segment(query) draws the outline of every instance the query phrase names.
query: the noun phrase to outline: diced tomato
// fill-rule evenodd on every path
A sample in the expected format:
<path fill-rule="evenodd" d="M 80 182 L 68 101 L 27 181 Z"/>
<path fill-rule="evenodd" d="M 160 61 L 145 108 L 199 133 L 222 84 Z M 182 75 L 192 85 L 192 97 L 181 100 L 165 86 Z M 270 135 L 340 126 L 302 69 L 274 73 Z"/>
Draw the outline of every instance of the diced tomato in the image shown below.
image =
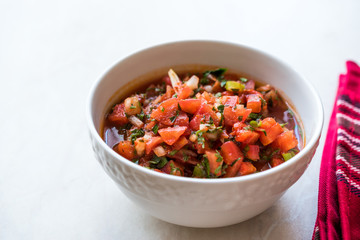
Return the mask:
<path fill-rule="evenodd" d="M 185 99 L 189 97 L 193 91 L 192 90 L 189 86 L 183 85 L 181 88 L 179 93 L 178 94 L 178 99 Z"/>
<path fill-rule="evenodd" d="M 284 160 L 280 158 L 275 157 L 271 159 L 270 162 L 271 167 L 275 167 L 285 162 Z"/>
<path fill-rule="evenodd" d="M 257 145 L 248 145 L 248 149 L 249 148 L 247 152 L 246 151 L 246 156 L 247 158 L 255 161 L 259 159 L 259 146 Z"/>
<path fill-rule="evenodd" d="M 223 105 L 228 106 L 235 107 L 238 103 L 239 105 L 239 97 L 237 96 L 222 96 L 220 99 L 220 101 Z"/>
<path fill-rule="evenodd" d="M 108 115 L 108 120 L 114 124 L 123 125 L 129 122 L 128 118 L 126 116 L 124 108 L 125 109 L 124 103 L 120 103 L 122 104 L 116 104 L 111 114 Z"/>
<path fill-rule="evenodd" d="M 187 128 L 188 127 L 181 126 L 177 126 L 175 127 L 171 127 L 165 128 L 158 130 L 159 135 L 160 135 L 163 140 L 163 141 L 169 145 L 173 145 L 180 137 L 185 131 Z"/>
<path fill-rule="evenodd" d="M 169 174 L 179 176 L 183 176 L 184 174 L 184 167 L 180 164 L 172 160 L 170 160 L 161 170 L 166 173 Z"/>
<path fill-rule="evenodd" d="M 214 174 L 216 176 L 220 176 L 221 174 L 221 168 L 223 161 L 220 154 L 218 153 L 220 156 L 220 158 L 217 157 L 216 155 L 217 155 L 216 151 L 212 150 L 208 151 L 205 151 L 205 153 L 208 159 L 209 163 L 210 173 Z"/>
<path fill-rule="evenodd" d="M 235 112 L 232 107 L 225 107 L 223 112 L 224 116 L 224 118 L 225 122 L 224 122 L 226 126 L 233 126 L 235 123 L 240 121 L 237 116 Z"/>
<path fill-rule="evenodd" d="M 221 93 L 223 97 L 224 96 L 234 96 L 234 93 L 231 91 L 225 91 Z"/>
<path fill-rule="evenodd" d="M 203 116 L 197 115 L 195 115 L 190 122 L 190 124 L 189 125 L 192 130 L 195 131 L 199 130 L 199 129 Z"/>
<path fill-rule="evenodd" d="M 215 99 L 217 99 L 212 95 L 205 91 L 205 92 L 202 93 L 200 99 L 204 99 L 208 104 L 213 104 L 215 103 Z"/>
<path fill-rule="evenodd" d="M 223 156 L 224 160 L 227 165 L 231 165 L 235 160 L 237 160 L 241 162 L 243 161 L 243 154 L 239 148 L 234 142 L 230 141 L 226 142 L 221 146 L 221 155 Z"/>
<path fill-rule="evenodd" d="M 213 111 L 211 106 L 205 103 L 202 103 L 200 107 L 200 108 L 196 114 L 196 115 L 205 116 L 206 116 L 206 120 L 209 121 L 210 116 L 213 120 L 215 125 L 218 126 L 220 121 L 218 118 L 218 117 L 214 111 Z"/>
<path fill-rule="evenodd" d="M 263 118 L 260 128 L 264 130 L 265 131 L 259 131 L 261 144 L 262 143 L 265 146 L 271 143 L 284 131 L 280 124 L 275 121 L 275 119 L 269 117 L 264 119 Z"/>
<path fill-rule="evenodd" d="M 240 167 L 242 163 L 242 160 L 239 160 L 235 162 L 232 166 L 230 165 L 228 165 L 228 166 L 225 171 L 226 171 L 225 175 L 223 177 L 225 178 L 230 177 L 234 177 L 238 174 Z"/>
<path fill-rule="evenodd" d="M 289 131 L 287 131 L 280 134 L 275 140 L 272 144 L 272 147 L 275 148 L 279 148 L 281 152 L 286 152 L 291 149 L 296 147 L 298 145 L 298 141 L 295 136 L 293 130 Z"/>
<path fill-rule="evenodd" d="M 198 161 L 197 158 L 193 156 L 194 154 L 196 155 L 195 151 L 194 153 L 193 151 L 191 155 L 188 153 L 192 151 L 188 150 L 181 149 L 174 154 L 167 154 L 167 157 L 171 159 L 175 159 L 175 161 L 180 163 L 183 164 L 191 165 L 195 165 L 199 163 L 199 159 Z"/>
<path fill-rule="evenodd" d="M 199 141 L 196 141 L 196 144 L 195 142 L 194 146 L 196 149 L 198 154 L 204 154 L 206 150 L 211 150 L 211 149 L 209 145 L 208 141 L 204 141 L 204 143 L 200 143 Z"/>
<path fill-rule="evenodd" d="M 239 130 L 235 132 L 236 136 L 235 135 L 235 140 L 244 144 L 252 144 L 256 143 L 259 138 L 260 135 L 257 132 L 249 130 Z"/>
<path fill-rule="evenodd" d="M 241 176 L 251 174 L 255 172 L 256 172 L 257 169 L 256 168 L 252 163 L 248 162 L 242 162 L 240 166 L 239 172 Z"/>
<path fill-rule="evenodd" d="M 123 156 L 123 157 L 127 159 L 132 160 L 135 156 L 134 146 L 132 145 L 130 141 L 120 141 L 117 147 L 117 150 L 119 154 Z"/>
<path fill-rule="evenodd" d="M 187 113 L 193 114 L 197 112 L 199 109 L 201 105 L 201 100 L 197 99 L 186 99 L 184 100 L 180 100 L 179 103 L 181 110 Z"/>
<path fill-rule="evenodd" d="M 211 107 L 205 103 L 202 103 L 200 108 L 196 113 L 190 122 L 190 128 L 194 131 L 200 130 L 199 129 L 199 127 L 201 123 L 206 123 L 210 122 L 210 116 L 214 123 L 216 127 L 217 126 L 218 126 L 220 122 L 220 121 L 218 117 Z"/>
<path fill-rule="evenodd" d="M 156 124 L 156 122 L 155 121 L 151 121 L 149 122 L 146 124 L 145 124 L 144 128 L 149 131 L 151 131 Z"/>
<path fill-rule="evenodd" d="M 189 142 L 185 136 L 181 136 L 172 146 L 173 146 L 173 149 L 178 150 L 179 150 L 187 144 L 189 143 L 187 142 Z"/>
<path fill-rule="evenodd" d="M 149 141 L 146 142 L 145 150 L 146 154 L 148 154 L 157 146 L 163 142 L 163 139 L 161 137 L 157 136 L 156 137 L 152 137 Z"/>
<path fill-rule="evenodd" d="M 173 123 L 170 119 L 170 118 L 175 116 L 177 111 L 178 111 L 178 99 L 174 98 L 172 98 L 167 100 L 166 100 L 160 104 L 160 105 L 157 109 L 153 110 L 151 114 L 151 118 L 153 118 L 162 123 L 168 126 L 174 125 L 173 124 Z"/>
<path fill-rule="evenodd" d="M 242 122 L 244 122 L 247 118 L 251 112 L 251 109 L 247 109 L 243 106 L 245 105 L 237 105 L 237 107 L 236 112 L 237 116 L 242 118 Z"/>
<path fill-rule="evenodd" d="M 243 105 L 236 105 L 236 109 L 235 109 L 232 107 L 225 107 L 223 112 L 225 121 L 225 125 L 229 126 L 233 126 L 236 122 L 240 122 L 241 120 L 243 123 L 251 112 L 251 109 L 245 109 Z"/>
<path fill-rule="evenodd" d="M 233 129 L 234 131 L 241 130 L 245 127 L 248 126 L 243 122 L 238 122 L 233 125 Z"/>
<path fill-rule="evenodd" d="M 246 106 L 247 108 L 252 110 L 252 112 L 257 113 L 259 113 L 261 110 L 261 100 L 259 96 L 255 94 L 250 94 L 248 95 L 247 96 L 247 104 Z"/>
<path fill-rule="evenodd" d="M 182 112 L 176 117 L 176 118 L 174 122 L 174 125 L 183 126 L 189 126 L 189 118 L 186 113 Z"/>

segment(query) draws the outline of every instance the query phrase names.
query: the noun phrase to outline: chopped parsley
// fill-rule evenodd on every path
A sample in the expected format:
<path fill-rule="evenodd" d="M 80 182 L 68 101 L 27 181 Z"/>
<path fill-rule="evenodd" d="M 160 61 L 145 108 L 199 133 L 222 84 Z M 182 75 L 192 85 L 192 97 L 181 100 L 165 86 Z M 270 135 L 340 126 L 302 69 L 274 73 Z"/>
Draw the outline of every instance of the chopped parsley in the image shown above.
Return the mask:
<path fill-rule="evenodd" d="M 177 110 L 175 116 L 171 117 L 170 116 L 170 120 L 173 124 L 175 120 L 179 115 L 179 110 Z"/>
<path fill-rule="evenodd" d="M 171 156 L 175 155 L 178 151 L 179 150 L 173 150 L 168 154 Z"/>
<path fill-rule="evenodd" d="M 223 113 L 225 105 L 224 107 L 224 105 L 220 105 L 216 108 L 222 113 Z"/>
<path fill-rule="evenodd" d="M 135 140 L 140 137 L 143 137 L 145 133 L 144 130 L 140 129 L 135 129 L 131 131 L 130 139 L 132 144 L 134 144 Z"/>
<path fill-rule="evenodd" d="M 222 165 L 220 165 L 215 169 L 214 174 L 218 175 L 217 174 L 221 171 L 222 168 Z"/>
<path fill-rule="evenodd" d="M 150 167 L 154 168 L 158 168 L 158 169 L 162 168 L 166 165 L 168 161 L 166 157 L 159 157 L 155 155 L 154 156 L 149 162 L 150 163 Z"/>
<path fill-rule="evenodd" d="M 236 162 L 240 160 L 241 158 L 240 156 L 239 158 L 233 161 L 230 165 L 230 166 L 234 166 Z"/>
<path fill-rule="evenodd" d="M 215 155 L 217 158 L 216 162 L 222 162 L 223 161 L 223 157 L 221 155 L 217 150 L 215 154 Z"/>
<path fill-rule="evenodd" d="M 242 76 L 239 80 L 244 83 L 248 82 L 248 79 L 243 77 Z"/>
<path fill-rule="evenodd" d="M 158 132 L 158 128 L 159 128 L 158 124 L 155 124 L 153 128 L 152 129 L 153 133 L 156 135 Z"/>
<path fill-rule="evenodd" d="M 142 110 L 141 113 L 136 115 L 139 119 L 143 121 L 145 116 L 144 112 Z"/>
<path fill-rule="evenodd" d="M 204 135 L 203 137 L 204 132 L 200 130 L 199 130 L 194 134 L 196 134 L 198 143 L 202 145 L 202 148 L 205 148 L 205 140 Z"/>
<path fill-rule="evenodd" d="M 210 74 L 216 78 L 218 79 L 222 79 L 224 74 L 227 70 L 228 69 L 223 68 L 219 68 L 215 70 L 210 70 L 203 72 L 203 76 L 200 80 L 200 83 L 204 85 L 209 83 L 209 81 L 208 77 Z"/>

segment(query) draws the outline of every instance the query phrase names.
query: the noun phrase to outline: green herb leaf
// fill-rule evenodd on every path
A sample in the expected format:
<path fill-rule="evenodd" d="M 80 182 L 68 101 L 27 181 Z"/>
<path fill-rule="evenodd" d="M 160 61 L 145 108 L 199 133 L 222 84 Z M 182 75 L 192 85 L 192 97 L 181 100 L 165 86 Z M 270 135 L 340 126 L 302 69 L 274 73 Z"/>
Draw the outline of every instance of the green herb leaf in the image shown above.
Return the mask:
<path fill-rule="evenodd" d="M 143 137 L 145 133 L 142 129 L 135 129 L 131 131 L 130 139 L 132 143 L 133 145 L 135 141 L 135 140 L 140 137 Z"/>
<path fill-rule="evenodd" d="M 208 76 L 211 74 L 213 76 L 218 79 L 221 78 L 222 78 L 223 74 L 228 70 L 224 68 L 219 68 L 215 70 L 210 70 L 203 72 L 203 76 L 200 80 L 200 83 L 204 85 L 208 84 L 209 82 Z"/>
<path fill-rule="evenodd" d="M 205 173 L 206 171 L 206 176 L 209 177 L 210 175 L 210 167 L 208 159 L 206 155 L 203 156 L 203 160 L 202 162 L 204 167 Z"/>
<path fill-rule="evenodd" d="M 216 108 L 222 113 L 223 113 L 225 105 L 224 107 L 224 105 L 220 105 Z"/>
<path fill-rule="evenodd" d="M 222 165 L 220 165 L 215 169 L 214 174 L 218 175 L 217 174 L 221 171 L 222 168 Z"/>
<path fill-rule="evenodd" d="M 178 151 L 179 150 L 173 150 L 168 154 L 171 156 L 175 155 Z"/>
<path fill-rule="evenodd" d="M 258 120 L 256 119 L 261 118 L 261 115 L 254 113 L 250 113 L 248 117 L 249 118 L 254 120 Z"/>
<path fill-rule="evenodd" d="M 289 123 L 286 122 L 279 125 L 282 127 L 284 127 Z"/>
<path fill-rule="evenodd" d="M 217 158 L 216 162 L 222 162 L 223 161 L 223 157 L 221 155 L 217 150 L 215 154 L 215 155 Z"/>
<path fill-rule="evenodd" d="M 226 68 L 217 68 L 219 69 L 206 71 L 202 74 L 204 75 L 208 75 L 210 74 L 217 78 L 222 76 L 227 70 Z"/>
<path fill-rule="evenodd" d="M 164 109 L 166 108 L 162 107 L 159 109 L 163 112 L 166 110 Z"/>
<path fill-rule="evenodd" d="M 158 124 L 154 124 L 156 125 L 152 128 L 153 133 L 156 135 L 158 132 L 158 128 L 159 128 Z"/>
<path fill-rule="evenodd" d="M 177 110 L 175 116 L 171 117 L 170 118 L 170 119 L 173 124 L 175 120 L 179 115 L 179 110 Z"/>
<path fill-rule="evenodd" d="M 223 93 L 219 92 L 215 94 L 215 97 L 219 98 L 220 96 L 221 98 L 222 94 Z"/>
<path fill-rule="evenodd" d="M 241 158 L 239 156 L 239 158 L 232 162 L 230 166 L 234 166 L 236 162 L 240 160 Z"/>
<path fill-rule="evenodd" d="M 202 148 L 205 148 L 205 138 L 203 136 L 204 132 L 200 130 L 196 131 L 195 134 L 196 134 L 198 143 L 202 145 Z"/>
<path fill-rule="evenodd" d="M 240 81 L 244 83 L 248 82 L 248 79 L 243 77 L 242 78 L 241 76 Z"/>
<path fill-rule="evenodd" d="M 142 110 L 141 113 L 136 115 L 139 119 L 143 121 L 145 116 L 144 112 Z"/>

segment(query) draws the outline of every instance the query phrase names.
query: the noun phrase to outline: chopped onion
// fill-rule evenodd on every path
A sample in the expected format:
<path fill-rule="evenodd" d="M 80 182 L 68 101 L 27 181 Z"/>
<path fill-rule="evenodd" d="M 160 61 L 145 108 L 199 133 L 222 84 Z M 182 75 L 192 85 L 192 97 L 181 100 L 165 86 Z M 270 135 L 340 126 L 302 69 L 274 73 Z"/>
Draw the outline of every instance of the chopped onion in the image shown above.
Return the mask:
<path fill-rule="evenodd" d="M 146 142 L 148 141 L 153 137 L 152 134 L 148 133 L 145 133 L 144 137 L 143 137 Z"/>
<path fill-rule="evenodd" d="M 189 80 L 185 82 L 185 86 L 186 85 L 192 89 L 193 90 L 197 89 L 198 88 L 199 78 L 195 75 L 193 75 Z"/>
<path fill-rule="evenodd" d="M 140 139 L 140 138 L 136 140 L 134 144 L 135 144 L 136 155 L 137 154 L 139 156 L 143 156 L 145 152 L 146 145 L 144 141 L 142 140 L 144 139 Z"/>
<path fill-rule="evenodd" d="M 202 131 L 207 131 L 209 129 L 207 125 L 205 124 L 200 124 L 199 129 Z"/>
<path fill-rule="evenodd" d="M 155 154 L 159 157 L 165 156 L 166 154 L 166 153 L 165 149 L 161 146 L 158 146 L 153 149 L 153 150 Z"/>
<path fill-rule="evenodd" d="M 217 140 L 219 136 L 219 132 L 217 131 L 213 131 L 215 132 L 207 132 L 204 134 L 206 138 L 213 141 Z"/>
<path fill-rule="evenodd" d="M 136 127 L 141 128 L 144 124 L 141 120 L 133 115 L 129 117 L 129 119 L 130 123 L 131 123 L 136 126 Z"/>
<path fill-rule="evenodd" d="M 196 134 L 191 134 L 193 135 L 190 135 L 189 139 L 191 142 L 195 142 L 197 139 L 197 138 Z"/>
<path fill-rule="evenodd" d="M 210 85 L 207 85 L 203 86 L 203 87 L 206 92 L 212 93 L 212 91 L 213 87 Z"/>
<path fill-rule="evenodd" d="M 173 69 L 171 69 L 168 71 L 168 75 L 171 81 L 172 86 L 177 93 L 179 89 L 179 88 L 181 84 L 181 82 L 179 78 L 175 72 L 174 73 Z"/>

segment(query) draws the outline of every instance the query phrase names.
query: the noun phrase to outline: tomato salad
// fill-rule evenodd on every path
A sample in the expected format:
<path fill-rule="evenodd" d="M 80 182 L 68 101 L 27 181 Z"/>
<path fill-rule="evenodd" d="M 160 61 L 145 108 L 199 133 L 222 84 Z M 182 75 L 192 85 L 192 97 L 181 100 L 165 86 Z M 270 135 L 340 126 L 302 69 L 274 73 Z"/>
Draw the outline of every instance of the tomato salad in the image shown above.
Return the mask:
<path fill-rule="evenodd" d="M 269 85 L 260 85 L 253 80 L 234 74 L 227 74 L 224 67 L 198 74 L 183 74 L 178 76 L 172 69 L 168 70 L 168 75 L 156 81 L 143 91 L 134 94 L 114 106 L 105 117 L 103 134 L 105 142 L 117 152 L 125 158 L 144 167 L 163 173 L 180 176 L 203 178 L 223 178 L 247 175 L 268 169 L 280 165 L 298 153 L 301 147 L 301 131 L 294 113 L 275 88 Z"/>

